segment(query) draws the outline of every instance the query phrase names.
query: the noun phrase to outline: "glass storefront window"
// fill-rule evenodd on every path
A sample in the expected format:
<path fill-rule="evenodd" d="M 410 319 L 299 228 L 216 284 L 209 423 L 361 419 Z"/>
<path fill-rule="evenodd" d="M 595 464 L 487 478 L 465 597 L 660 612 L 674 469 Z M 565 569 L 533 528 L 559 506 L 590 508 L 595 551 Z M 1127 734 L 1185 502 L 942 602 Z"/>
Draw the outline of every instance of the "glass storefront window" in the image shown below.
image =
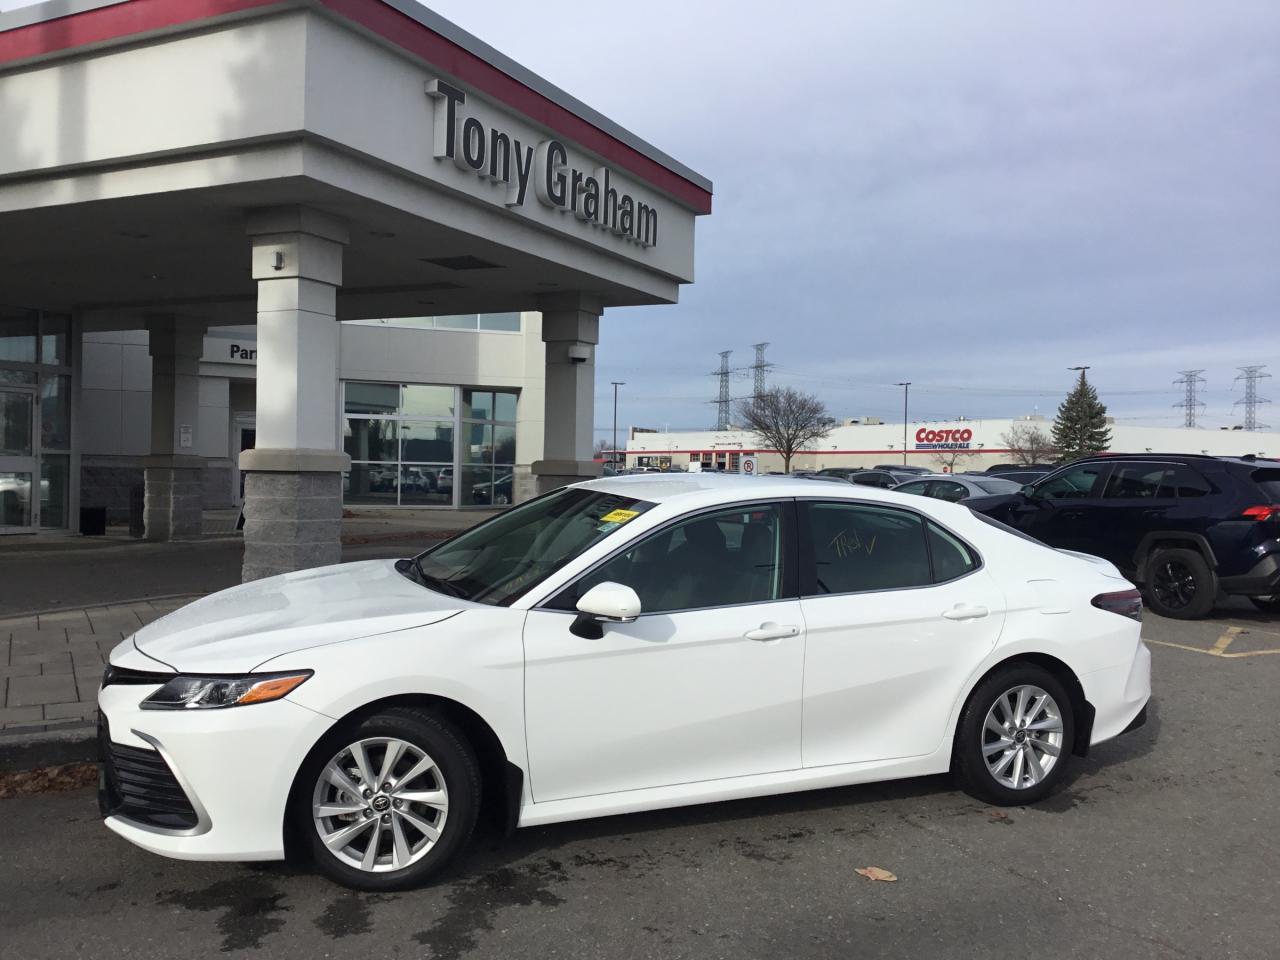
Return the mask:
<path fill-rule="evenodd" d="M 39 323 L 41 343 L 40 348 L 40 359 L 42 364 L 57 366 L 70 366 L 71 361 L 68 351 L 69 318 L 64 315 L 52 314 L 42 314 Z"/>
<path fill-rule="evenodd" d="M 349 414 L 386 414 L 393 415 L 398 412 L 400 404 L 400 385 L 362 382 L 347 382 L 345 386 L 345 412 Z"/>
<path fill-rule="evenodd" d="M 343 474 L 343 484 L 344 502 L 348 503 L 393 506 L 397 503 L 398 475 L 394 464 L 357 464 L 353 463 L 349 471 Z"/>
<path fill-rule="evenodd" d="M 463 390 L 463 417 L 468 419 L 485 420 L 493 420 L 493 393 L 488 391 Z"/>
<path fill-rule="evenodd" d="M 491 331 L 518 332 L 520 328 L 520 313 L 498 313 L 496 314 L 482 314 L 479 318 L 479 326 L 481 330 Z"/>
<path fill-rule="evenodd" d="M 494 393 L 494 419 L 498 421 L 515 422 L 517 415 L 517 394 L 513 392 L 505 392 L 499 391 Z"/>
<path fill-rule="evenodd" d="M 31 473 L 0 472 L 0 528 L 9 527 L 31 527 L 31 481 L 32 477 Z"/>
<path fill-rule="evenodd" d="M 68 450 L 70 446 L 70 376 L 50 376 L 46 375 L 41 378 L 40 400 L 41 420 L 41 445 L 43 449 L 60 450 Z"/>
<path fill-rule="evenodd" d="M 453 419 L 454 413 L 454 388 L 447 386 L 408 384 L 403 386 L 403 399 L 400 409 L 401 415 L 408 417 L 436 417 Z"/>
<path fill-rule="evenodd" d="M 26 391 L 0 390 L 0 455 L 11 456 L 31 456 L 33 452 L 33 393 Z"/>
<path fill-rule="evenodd" d="M 454 427 L 452 423 L 406 421 L 401 424 L 401 461 L 415 463 L 434 462 L 452 463 L 454 450 Z"/>
<path fill-rule="evenodd" d="M 34 311 L 17 311 L 7 310 L 0 314 L 0 362 L 35 363 L 37 358 L 38 313 Z"/>
<path fill-rule="evenodd" d="M 452 504 L 453 482 L 453 464 L 425 464 L 402 465 L 400 477 L 400 501 L 402 505 L 448 505 Z"/>
<path fill-rule="evenodd" d="M 347 417 L 344 421 L 344 450 L 353 461 L 383 461 L 397 459 L 397 421 L 385 419 L 367 419 Z"/>
<path fill-rule="evenodd" d="M 15 369 L 0 368 L 0 385 L 8 384 L 29 385 L 34 385 L 36 382 L 36 375 L 34 371 Z"/>
<path fill-rule="evenodd" d="M 435 328 L 440 329 L 473 330 L 478 329 L 478 315 L 474 314 L 458 315 L 436 316 L 435 321 Z"/>
<path fill-rule="evenodd" d="M 41 460 L 40 521 L 40 525 L 45 528 L 61 528 L 68 525 L 67 514 L 69 487 L 69 457 L 65 455 L 44 455 Z"/>

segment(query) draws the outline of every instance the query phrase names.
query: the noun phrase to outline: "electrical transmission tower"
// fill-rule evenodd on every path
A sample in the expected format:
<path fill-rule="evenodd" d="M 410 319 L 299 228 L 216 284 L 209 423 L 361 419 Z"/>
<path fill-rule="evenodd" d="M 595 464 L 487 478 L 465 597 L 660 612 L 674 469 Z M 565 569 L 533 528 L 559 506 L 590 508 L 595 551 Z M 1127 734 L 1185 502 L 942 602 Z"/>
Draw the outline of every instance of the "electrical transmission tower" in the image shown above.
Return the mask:
<path fill-rule="evenodd" d="M 1204 402 L 1197 399 L 1197 388 L 1206 382 L 1200 375 L 1205 369 L 1180 371 L 1180 378 L 1174 381 L 1174 386 L 1185 386 L 1185 398 L 1172 406 L 1184 409 L 1185 415 L 1184 426 L 1188 428 L 1195 428 L 1198 413 L 1204 406 Z"/>
<path fill-rule="evenodd" d="M 753 399 L 763 394 L 767 390 L 766 381 L 767 373 L 775 364 L 765 361 L 765 350 L 770 344 L 766 342 L 753 344 L 755 352 L 755 363 L 749 368 L 752 372 L 754 377 L 753 390 Z"/>
<path fill-rule="evenodd" d="M 1267 425 L 1257 422 L 1257 406 L 1271 401 L 1257 396 L 1257 384 L 1259 380 L 1272 376 L 1262 371 L 1266 365 L 1253 365 L 1237 368 L 1242 372 L 1236 377 L 1236 382 L 1243 380 L 1245 385 L 1245 396 L 1240 400 L 1236 401 L 1235 406 L 1244 405 L 1244 419 L 1243 430 L 1248 431 L 1254 431 L 1260 429 L 1265 429 Z"/>
<path fill-rule="evenodd" d="M 729 357 L 733 351 L 724 351 L 719 353 L 720 361 L 720 368 L 711 375 L 718 377 L 719 381 L 718 399 L 716 400 L 717 412 L 716 430 L 729 430 L 731 413 L 730 386 L 731 371 L 729 365 Z"/>

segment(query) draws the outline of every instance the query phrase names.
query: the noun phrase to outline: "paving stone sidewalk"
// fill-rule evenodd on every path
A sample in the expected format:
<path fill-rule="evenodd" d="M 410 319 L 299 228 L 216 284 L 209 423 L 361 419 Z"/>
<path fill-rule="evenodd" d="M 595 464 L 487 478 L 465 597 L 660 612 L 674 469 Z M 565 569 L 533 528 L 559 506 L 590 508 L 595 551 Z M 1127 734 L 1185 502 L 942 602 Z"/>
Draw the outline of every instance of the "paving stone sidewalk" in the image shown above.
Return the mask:
<path fill-rule="evenodd" d="M 144 625 L 189 602 L 195 597 L 182 597 L 66 611 L 18 618 L 0 619 L 0 726 L 6 733 L 55 724 L 61 726 L 91 720 L 96 713 L 96 695 L 106 657 L 114 646 Z"/>

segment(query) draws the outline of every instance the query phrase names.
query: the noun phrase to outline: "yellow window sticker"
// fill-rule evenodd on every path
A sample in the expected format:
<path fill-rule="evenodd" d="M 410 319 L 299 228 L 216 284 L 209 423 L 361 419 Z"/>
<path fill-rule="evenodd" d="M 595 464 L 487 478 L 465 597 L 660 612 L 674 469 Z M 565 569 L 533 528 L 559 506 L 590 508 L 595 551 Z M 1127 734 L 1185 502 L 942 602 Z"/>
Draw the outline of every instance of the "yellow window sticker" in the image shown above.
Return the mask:
<path fill-rule="evenodd" d="M 601 517 L 599 522 L 604 523 L 624 523 L 639 515 L 639 511 L 635 511 L 623 509 L 616 509 Z"/>

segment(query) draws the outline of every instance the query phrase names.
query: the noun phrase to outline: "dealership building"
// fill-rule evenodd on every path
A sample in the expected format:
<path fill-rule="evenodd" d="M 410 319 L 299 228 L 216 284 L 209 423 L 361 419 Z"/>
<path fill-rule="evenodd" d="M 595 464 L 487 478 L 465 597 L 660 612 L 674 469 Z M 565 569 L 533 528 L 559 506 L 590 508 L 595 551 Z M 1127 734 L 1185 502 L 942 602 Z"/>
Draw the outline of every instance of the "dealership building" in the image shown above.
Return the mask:
<path fill-rule="evenodd" d="M 996 464 L 1016 461 L 1008 437 L 1017 428 L 1035 427 L 1050 435 L 1053 422 L 1043 417 L 1020 418 L 908 423 L 882 423 L 877 420 L 849 420 L 833 428 L 827 437 L 796 454 L 791 463 L 792 470 L 818 470 L 830 467 L 867 467 L 905 463 L 939 472 L 982 470 Z M 750 433 L 742 430 L 662 431 L 631 428 L 625 453 L 626 466 L 689 469 L 740 471 L 743 456 L 755 456 L 759 472 L 781 472 L 784 461 L 778 451 L 767 449 Z M 1125 453 L 1177 453 L 1237 456 L 1249 454 L 1280 459 L 1280 432 L 1134 426 L 1112 421 L 1110 450 Z"/>
<path fill-rule="evenodd" d="M 338 560 L 342 504 L 458 508 L 515 500 L 600 472 L 592 457 L 596 348 L 601 317 L 610 306 L 674 303 L 694 274 L 694 221 L 711 210 L 710 181 L 412 0 L 47 0 L 0 17 L 0 534 L 76 530 L 83 509 L 126 515 L 131 491 L 143 486 L 146 537 L 159 541 L 199 535 L 202 510 L 244 504 L 246 579 Z"/>

